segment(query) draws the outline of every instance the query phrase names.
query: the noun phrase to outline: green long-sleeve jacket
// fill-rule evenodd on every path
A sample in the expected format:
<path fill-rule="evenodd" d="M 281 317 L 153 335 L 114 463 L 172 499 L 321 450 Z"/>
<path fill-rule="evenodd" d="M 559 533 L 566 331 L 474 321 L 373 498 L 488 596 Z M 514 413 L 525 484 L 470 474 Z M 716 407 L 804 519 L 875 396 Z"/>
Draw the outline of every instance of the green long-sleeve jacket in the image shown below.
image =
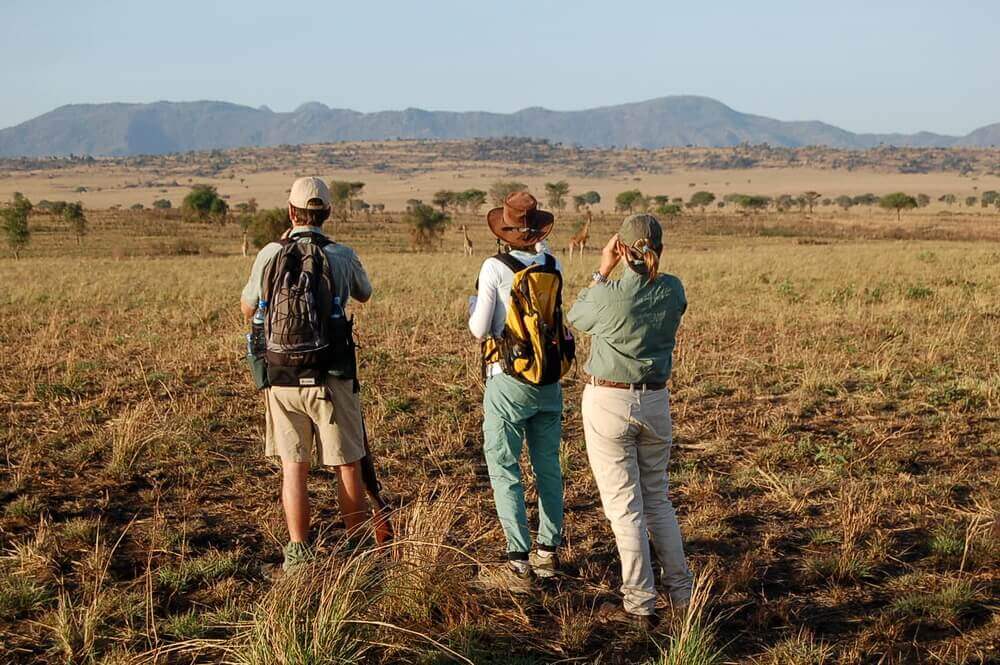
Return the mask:
<path fill-rule="evenodd" d="M 650 284 L 646 284 L 644 277 L 627 268 L 621 279 L 594 286 L 583 290 L 567 315 L 569 323 L 579 331 L 592 337 L 591 353 L 585 369 L 593 376 L 610 381 L 625 383 L 666 382 L 670 377 L 677 330 L 688 305 L 682 283 L 675 275 L 661 274 Z"/>

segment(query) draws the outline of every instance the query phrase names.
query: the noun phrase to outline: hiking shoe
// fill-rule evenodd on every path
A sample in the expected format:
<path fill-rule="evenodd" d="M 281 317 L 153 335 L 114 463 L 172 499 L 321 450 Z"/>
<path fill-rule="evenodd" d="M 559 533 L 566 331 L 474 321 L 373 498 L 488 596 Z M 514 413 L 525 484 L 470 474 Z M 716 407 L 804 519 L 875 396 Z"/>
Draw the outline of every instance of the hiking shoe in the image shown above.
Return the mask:
<path fill-rule="evenodd" d="M 476 579 L 473 583 L 474 587 L 484 591 L 501 590 L 516 594 L 529 594 L 534 592 L 533 576 L 531 568 L 526 562 L 517 562 L 511 561 L 503 564 L 481 567 Z"/>
<path fill-rule="evenodd" d="M 313 561 L 315 557 L 313 550 L 309 545 L 303 542 L 290 542 L 283 548 L 284 557 L 284 561 L 281 568 L 286 574 Z"/>
<path fill-rule="evenodd" d="M 644 631 L 652 631 L 660 624 L 660 618 L 658 614 L 642 615 L 634 614 L 626 611 L 620 603 L 605 602 L 598 609 L 596 615 L 598 620 L 602 623 L 616 623 L 630 625 Z"/>
<path fill-rule="evenodd" d="M 555 552 L 548 552 L 540 550 L 529 555 L 529 563 L 535 576 L 541 579 L 549 579 L 559 575 L 559 561 Z"/>

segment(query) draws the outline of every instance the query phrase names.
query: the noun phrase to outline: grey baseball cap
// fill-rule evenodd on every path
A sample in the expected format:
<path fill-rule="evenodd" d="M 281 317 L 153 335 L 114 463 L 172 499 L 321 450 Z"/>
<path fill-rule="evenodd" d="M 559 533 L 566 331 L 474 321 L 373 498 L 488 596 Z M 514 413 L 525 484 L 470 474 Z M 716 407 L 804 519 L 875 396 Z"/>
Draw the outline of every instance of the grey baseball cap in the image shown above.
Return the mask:
<path fill-rule="evenodd" d="M 647 239 L 651 245 L 659 250 L 662 246 L 662 231 L 659 221 L 652 215 L 645 212 L 631 215 L 625 219 L 619 232 L 619 238 L 626 245 L 632 248 L 638 240 Z"/>

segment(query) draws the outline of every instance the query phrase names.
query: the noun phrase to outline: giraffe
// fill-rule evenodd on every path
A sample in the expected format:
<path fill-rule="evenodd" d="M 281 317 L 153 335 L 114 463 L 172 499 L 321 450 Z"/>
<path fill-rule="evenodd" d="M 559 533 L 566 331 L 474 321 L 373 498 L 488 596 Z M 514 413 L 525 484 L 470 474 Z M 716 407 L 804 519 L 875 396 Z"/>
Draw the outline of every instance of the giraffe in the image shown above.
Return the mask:
<path fill-rule="evenodd" d="M 464 255 L 469 256 L 473 256 L 473 244 L 467 230 L 467 226 L 463 225 L 460 227 L 460 231 L 464 234 Z"/>
<path fill-rule="evenodd" d="M 587 245 L 589 237 L 589 230 L 592 219 L 589 209 L 586 220 L 582 227 L 573 235 L 569 241 L 568 249 L 570 260 L 573 257 L 574 249 L 578 250 L 580 257 L 582 257 Z"/>

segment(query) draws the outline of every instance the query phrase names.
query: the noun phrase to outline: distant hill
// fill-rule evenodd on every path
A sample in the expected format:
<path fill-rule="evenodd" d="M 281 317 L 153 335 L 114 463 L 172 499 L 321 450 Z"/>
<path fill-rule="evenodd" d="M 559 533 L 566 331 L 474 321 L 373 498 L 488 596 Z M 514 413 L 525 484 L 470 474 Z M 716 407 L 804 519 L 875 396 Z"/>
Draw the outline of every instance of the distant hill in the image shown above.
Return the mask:
<path fill-rule="evenodd" d="M 0 132 L 0 156 L 86 155 L 105 156 L 155 154 L 204 149 L 403 138 L 460 139 L 510 136 L 540 138 L 588 147 L 732 146 L 745 143 L 792 147 L 816 145 L 844 148 L 865 148 L 883 144 L 920 147 L 985 146 L 1000 144 L 1000 124 L 983 127 L 962 138 L 933 134 L 856 134 L 818 121 L 788 122 L 739 112 L 714 99 L 692 96 L 671 96 L 647 101 L 578 111 L 555 111 L 534 107 L 511 113 L 426 111 L 419 109 L 363 113 L 310 102 L 287 114 L 216 101 L 68 105 Z"/>

